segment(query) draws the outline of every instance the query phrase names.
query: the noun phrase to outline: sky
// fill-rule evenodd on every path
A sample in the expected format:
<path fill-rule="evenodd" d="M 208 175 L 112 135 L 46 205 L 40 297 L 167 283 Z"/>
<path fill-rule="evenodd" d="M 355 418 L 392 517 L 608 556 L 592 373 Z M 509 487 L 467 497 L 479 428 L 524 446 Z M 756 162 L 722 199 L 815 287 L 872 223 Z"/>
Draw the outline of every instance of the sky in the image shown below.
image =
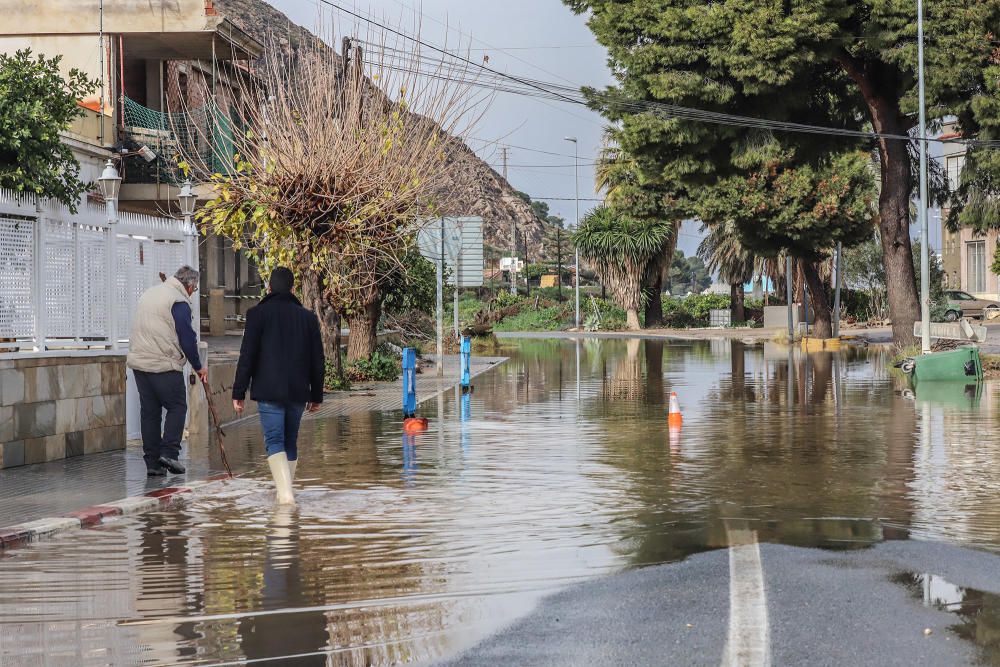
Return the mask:
<path fill-rule="evenodd" d="M 488 67 L 512 75 L 566 85 L 604 87 L 612 82 L 605 49 L 598 44 L 587 27 L 585 17 L 575 15 L 559 0 L 371 0 L 333 0 L 337 5 L 410 34 L 416 33 L 418 10 L 421 41 L 464 53 L 467 48 L 478 63 L 484 55 L 489 57 Z M 600 151 L 604 121 L 600 115 L 582 106 L 498 92 L 473 133 L 469 145 L 487 162 L 501 172 L 500 145 L 508 146 L 508 178 L 512 185 L 536 199 L 546 198 L 552 213 L 564 217 L 571 226 L 575 222 L 574 147 L 565 137 L 577 137 L 579 153 L 579 190 L 581 200 L 596 199 L 592 164 Z M 316 0 L 266 0 L 297 23 L 311 29 L 321 24 L 334 26 L 338 47 L 341 36 L 366 35 L 371 27 L 358 19 Z M 695 223 L 684 224 L 678 246 L 687 255 L 693 254 L 700 237 Z M 598 202 L 580 201 L 581 216 Z"/>

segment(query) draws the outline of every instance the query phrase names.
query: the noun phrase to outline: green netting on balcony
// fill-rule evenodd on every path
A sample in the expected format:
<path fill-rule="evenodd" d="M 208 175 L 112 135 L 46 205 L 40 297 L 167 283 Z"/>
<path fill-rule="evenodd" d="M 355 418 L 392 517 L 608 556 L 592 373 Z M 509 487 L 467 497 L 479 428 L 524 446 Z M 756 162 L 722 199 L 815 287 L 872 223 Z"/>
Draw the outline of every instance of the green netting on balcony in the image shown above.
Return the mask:
<path fill-rule="evenodd" d="M 135 150 L 144 145 L 156 152 L 156 159 L 150 163 L 138 156 L 128 157 L 125 162 L 124 182 L 139 183 L 177 183 L 185 178 L 177 164 L 185 159 L 195 171 L 208 170 L 221 173 L 231 173 L 235 151 L 234 132 L 237 125 L 231 114 L 225 113 L 213 104 L 184 112 L 162 112 L 151 109 L 125 97 L 124 106 L 124 135 L 121 140 L 126 149 Z"/>

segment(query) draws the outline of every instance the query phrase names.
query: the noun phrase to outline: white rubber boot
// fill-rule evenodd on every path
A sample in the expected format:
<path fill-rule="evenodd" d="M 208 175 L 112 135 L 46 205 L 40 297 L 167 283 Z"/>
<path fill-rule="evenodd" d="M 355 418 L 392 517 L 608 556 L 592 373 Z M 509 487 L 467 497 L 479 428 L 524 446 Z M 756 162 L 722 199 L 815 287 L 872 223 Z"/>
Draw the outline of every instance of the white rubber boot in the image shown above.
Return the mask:
<path fill-rule="evenodd" d="M 288 464 L 290 475 L 290 481 L 294 484 L 295 479 L 298 460 L 297 458 L 296 460 L 287 462 Z"/>
<path fill-rule="evenodd" d="M 268 457 L 268 461 L 272 476 L 274 480 L 276 489 L 276 503 L 279 505 L 293 505 L 294 501 L 288 460 L 285 452 L 281 452 Z"/>

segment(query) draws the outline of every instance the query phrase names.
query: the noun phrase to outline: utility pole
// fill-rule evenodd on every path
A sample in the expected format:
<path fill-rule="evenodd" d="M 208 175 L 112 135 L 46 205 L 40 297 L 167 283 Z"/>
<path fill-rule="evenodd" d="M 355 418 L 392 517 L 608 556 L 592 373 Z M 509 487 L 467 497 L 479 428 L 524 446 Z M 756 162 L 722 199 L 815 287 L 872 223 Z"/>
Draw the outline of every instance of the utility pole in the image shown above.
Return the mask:
<path fill-rule="evenodd" d="M 788 331 L 790 342 L 794 341 L 795 334 L 793 312 L 793 292 L 792 259 L 790 255 L 786 255 L 786 266 L 785 275 L 786 289 L 787 309 Z"/>
<path fill-rule="evenodd" d="M 575 226 L 578 232 L 580 220 L 579 207 L 580 202 L 579 191 L 579 170 L 578 147 L 578 141 L 576 137 L 566 137 L 565 140 L 574 143 L 574 163 L 575 199 L 576 203 L 575 222 Z M 579 249 L 575 248 L 575 326 L 578 331 L 580 327 L 580 293 L 579 289 L 580 279 L 580 268 Z"/>
<path fill-rule="evenodd" d="M 522 237 L 524 245 L 524 253 L 525 275 L 526 295 L 530 297 L 530 279 L 527 272 L 527 268 L 529 263 L 528 250 L 527 230 L 522 231 Z"/>
<path fill-rule="evenodd" d="M 511 293 L 516 295 L 517 291 L 516 282 L 516 267 L 517 245 L 517 236 L 516 219 L 512 218 L 511 241 L 512 242 L 510 256 L 514 263 L 510 271 L 510 283 Z M 508 147 L 502 147 L 502 167 L 504 180 L 508 182 Z"/>
<path fill-rule="evenodd" d="M 924 61 L 923 0 L 917 0 L 918 56 L 918 91 L 919 113 L 919 167 L 920 171 L 919 178 L 920 201 L 918 209 L 918 217 L 921 229 L 921 294 L 920 298 L 921 312 L 921 347 L 924 354 L 931 352 L 930 335 L 929 251 L 929 229 L 927 211 L 928 197 L 927 168 L 927 138 Z"/>
<path fill-rule="evenodd" d="M 559 226 L 557 228 L 557 300 L 561 302 L 562 300 L 562 246 L 561 235 L 563 222 L 560 220 Z"/>
<path fill-rule="evenodd" d="M 105 53 L 104 28 L 104 1 L 100 0 L 99 7 L 99 66 L 101 70 L 100 89 L 100 114 L 99 143 L 102 149 L 105 147 L 105 101 L 106 90 L 105 71 L 106 71 L 104 59 Z"/>
<path fill-rule="evenodd" d="M 443 331 L 443 277 L 445 246 L 444 232 L 445 222 L 441 217 L 439 229 L 440 237 L 438 262 L 436 268 L 436 318 L 437 350 L 438 359 L 437 368 L 437 377 L 443 377 L 444 364 Z"/>

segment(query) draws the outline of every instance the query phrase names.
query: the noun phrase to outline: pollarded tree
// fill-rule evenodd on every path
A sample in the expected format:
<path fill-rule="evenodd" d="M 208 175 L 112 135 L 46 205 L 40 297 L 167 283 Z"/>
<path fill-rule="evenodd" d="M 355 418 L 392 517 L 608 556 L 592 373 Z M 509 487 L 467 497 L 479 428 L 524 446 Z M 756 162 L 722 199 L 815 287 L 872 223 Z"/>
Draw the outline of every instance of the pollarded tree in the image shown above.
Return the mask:
<path fill-rule="evenodd" d="M 608 206 L 599 206 L 588 213 L 581 222 L 580 228 L 574 235 L 573 239 L 582 256 L 594 267 L 603 284 L 607 286 L 616 302 L 626 311 L 627 327 L 631 330 L 641 329 L 638 313 L 644 302 L 646 285 L 649 281 L 649 271 L 657 267 L 656 258 L 662 254 L 664 246 L 674 231 L 672 223 L 656 220 L 641 220 L 631 218 Z"/>
<path fill-rule="evenodd" d="M 436 73 L 402 65 L 376 46 L 363 67 L 358 51 L 349 66 L 324 47 L 289 52 L 277 41 L 272 42 L 251 78 L 242 79 L 246 133 L 238 142 L 240 151 L 233 174 L 219 174 L 197 154 L 186 155 L 186 166 L 212 184 L 218 196 L 200 211 L 199 220 L 214 231 L 260 253 L 264 270 L 277 263 L 296 267 L 305 278 L 304 296 L 319 313 L 327 306 L 347 319 L 351 330 L 347 357 L 351 361 L 372 355 L 387 289 L 397 282 L 421 222 L 448 208 L 456 193 L 448 153 L 476 118 L 475 105 L 482 99 L 469 95 L 466 73 L 444 62 Z M 340 335 L 336 319 L 320 318 L 326 343 Z M 385 42 L 385 36 L 376 34 L 367 42 L 378 45 Z M 415 51 L 407 61 L 418 62 L 420 54 Z"/>
<path fill-rule="evenodd" d="M 34 58 L 29 50 L 20 50 L 12 55 L 0 53 L 0 186 L 22 193 L 57 200 L 74 211 L 87 187 L 79 178 L 79 165 L 69 146 L 62 141 L 60 134 L 76 118 L 84 113 L 78 103 L 95 89 L 96 83 L 79 70 L 73 68 L 65 79 L 60 72 L 60 57 L 48 59 L 41 55 Z"/>
<path fill-rule="evenodd" d="M 759 141 L 761 132 L 721 118 L 706 124 L 706 114 L 682 113 L 652 103 L 849 130 L 872 129 L 881 136 L 870 144 L 878 152 L 881 169 L 878 223 L 887 273 L 894 337 L 900 343 L 913 340 L 912 323 L 920 316 L 909 235 L 909 207 L 915 179 L 911 162 L 914 146 L 904 138 L 916 126 L 916 19 L 914 2 L 791 0 L 563 0 L 577 12 L 589 12 L 588 25 L 607 50 L 620 84 L 604 92 L 589 91 L 592 105 L 623 126 L 619 141 L 650 175 L 686 182 L 693 189 L 731 175 L 734 162 Z M 926 0 L 927 106 L 936 118 L 955 115 L 968 139 L 985 127 L 981 106 L 989 103 L 989 74 L 997 60 L 996 34 L 1000 21 L 1000 0 Z M 835 136 L 781 132 L 775 136 L 804 163 L 816 165 L 828 153 L 846 148 Z"/>
<path fill-rule="evenodd" d="M 838 155 L 819 167 L 797 166 L 786 156 L 773 157 L 748 175 L 729 177 L 705 192 L 700 204 L 702 219 L 716 225 L 730 223 L 737 232 L 742 246 L 763 256 L 773 256 L 783 252 L 802 260 L 803 271 L 815 311 L 815 336 L 826 339 L 832 336 L 831 308 L 817 264 L 827 258 L 838 242 L 850 247 L 870 237 L 875 213 L 876 194 L 871 159 L 868 154 L 857 152 Z"/>

